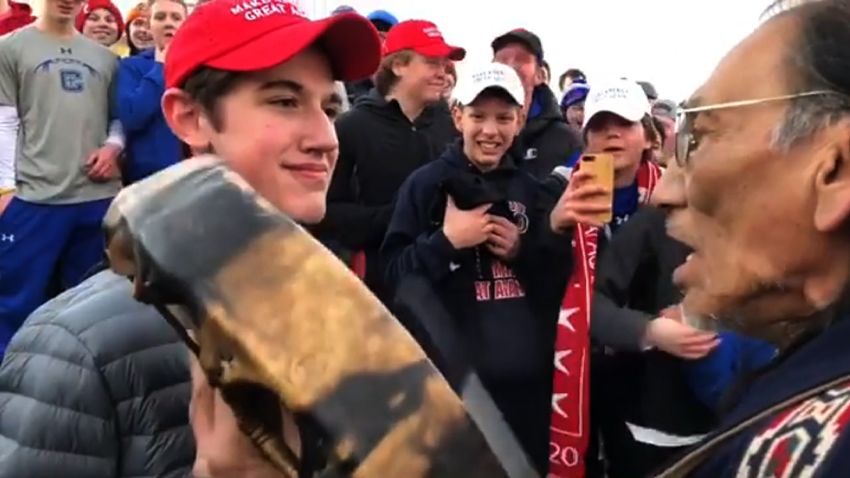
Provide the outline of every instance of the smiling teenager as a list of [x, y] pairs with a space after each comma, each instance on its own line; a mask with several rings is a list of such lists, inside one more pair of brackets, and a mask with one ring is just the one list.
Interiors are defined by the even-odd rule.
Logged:
[[435, 23], [422, 20], [408, 20], [395, 25], [388, 33], [385, 39], [383, 60], [375, 76], [375, 88], [336, 122], [340, 143], [340, 159], [328, 196], [328, 215], [316, 232], [325, 240], [333, 241], [340, 245], [337, 249], [356, 252], [355, 257], [362, 260], [359, 273], [373, 292], [386, 303], [392, 298], [392, 288], [383, 281], [383, 271], [378, 252], [392, 214], [395, 196], [401, 185], [413, 171], [437, 158], [457, 135], [443, 98], [447, 80], [446, 68], [450, 61], [461, 61], [466, 53], [464, 49], [447, 43]]
[[135, 55], [142, 51], [154, 46], [153, 38], [150, 32], [150, 9], [147, 2], [143, 1], [138, 4], [128, 12], [126, 17], [127, 29], [127, 43], [129, 50], [129, 56]]
[[457, 326], [472, 364], [533, 464], [543, 476], [547, 468], [549, 406], [551, 398], [552, 346], [558, 303], [563, 287], [553, 276], [566, 259], [537, 239], [548, 230], [548, 217], [538, 205], [541, 201], [537, 180], [517, 167], [518, 160], [508, 153], [521, 128], [524, 91], [518, 75], [508, 66], [496, 63], [474, 68], [460, 79], [455, 94], [460, 104], [454, 111], [454, 122], [463, 137], [437, 160], [415, 171], [402, 187], [381, 253], [387, 263], [386, 276], [388, 283], [400, 284], [411, 276], [423, 277], [432, 287]]
[[[163, 114], [175, 135], [195, 153], [215, 153], [273, 206], [302, 224], [315, 224], [325, 216], [327, 191], [340, 149], [333, 123], [343, 102], [336, 92], [335, 80], [351, 81], [367, 77], [377, 69], [381, 53], [380, 39], [372, 23], [357, 14], [341, 14], [315, 21], [308, 20], [292, 2], [274, 1], [258, 6], [250, 1], [216, 0], [197, 7], [174, 36], [165, 60], [165, 91], [162, 101]], [[192, 421], [198, 448], [195, 472], [204, 477], [262, 477], [279, 475], [237, 428], [230, 410], [201, 374], [194, 374]]]
[[76, 20], [76, 28], [88, 38], [106, 47], [110, 47], [118, 41], [123, 34], [125, 26], [120, 11], [115, 4], [108, 0], [90, 0], [85, 3]]

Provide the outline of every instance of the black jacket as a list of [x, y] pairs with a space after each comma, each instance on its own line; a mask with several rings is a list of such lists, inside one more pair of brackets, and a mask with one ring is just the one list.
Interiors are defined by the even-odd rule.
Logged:
[[195, 456], [194, 439], [187, 419], [191, 388], [187, 350], [169, 324], [154, 310], [134, 301], [129, 280], [105, 270], [42, 306], [29, 317], [9, 344], [0, 372], [0, 478], [103, 478], [134, 477], [184, 478], [190, 470]]
[[557, 100], [549, 86], [541, 85], [536, 88], [533, 95], [532, 115], [528, 120], [518, 139], [514, 144], [512, 150], [513, 155], [521, 160], [519, 167], [541, 180], [548, 176], [555, 167], [566, 165], [567, 160], [583, 149], [582, 141], [578, 133], [568, 126], [563, 117]]
[[[506, 157], [498, 168], [487, 173], [480, 173], [463, 154], [459, 143], [448, 150], [440, 159], [417, 170], [402, 186], [395, 211], [381, 252], [387, 267], [387, 282], [395, 284], [410, 274], [420, 274], [429, 280], [454, 320], [471, 361], [520, 441], [541, 469], [545, 468], [548, 448], [548, 421], [550, 412], [553, 344], [558, 305], [569, 268], [569, 238], [548, 234], [548, 212], [540, 204], [549, 205], [542, 196], [540, 183], [523, 171], [518, 170], [510, 157]], [[504, 200], [495, 202], [490, 212], [503, 215], [516, 222], [521, 232], [521, 248], [517, 258], [505, 265], [482, 246], [456, 251], [441, 230], [447, 191], [444, 187], [466, 177], [477, 178]]]
[[438, 157], [457, 134], [447, 109], [442, 102], [426, 109], [413, 123], [403, 114], [397, 101], [387, 101], [373, 90], [337, 121], [336, 127], [340, 145], [339, 158], [328, 193], [327, 217], [314, 230], [321, 239], [355, 251], [364, 250], [367, 255], [367, 285], [382, 298], [382, 272], [377, 261], [377, 252], [384, 237], [393, 209], [393, 201], [400, 186], [414, 170]]
[[691, 250], [667, 235], [663, 210], [647, 206], [641, 208], [622, 226], [607, 244], [598, 264], [591, 322], [591, 334], [595, 342], [614, 347], [616, 351], [594, 356], [593, 369], [595, 381], [592, 401], [608, 444], [607, 451], [614, 470], [610, 476], [644, 476], [662, 463], [664, 459], [680, 449], [676, 448], [662, 448], [650, 454], [641, 444], [636, 449], [611, 435], [632, 436], [623, 428], [627, 423], [679, 436], [698, 436], [709, 432], [715, 424], [716, 415], [697, 398], [690, 386], [685, 361], [660, 351], [641, 351], [640, 343], [647, 325], [662, 310], [681, 301], [682, 294], [672, 281], [673, 270], [684, 262]]

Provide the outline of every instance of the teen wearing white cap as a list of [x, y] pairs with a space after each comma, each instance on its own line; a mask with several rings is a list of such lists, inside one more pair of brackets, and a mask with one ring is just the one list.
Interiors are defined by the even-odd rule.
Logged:
[[[553, 335], [562, 285], [550, 275], [559, 272], [566, 278], [566, 257], [561, 258], [543, 242], [548, 216], [538, 208], [539, 188], [535, 178], [517, 167], [517, 160], [508, 152], [520, 131], [524, 88], [514, 69], [501, 64], [489, 64], [468, 70], [459, 80], [455, 95], [460, 104], [452, 114], [462, 139], [445, 152], [441, 158], [417, 170], [401, 187], [396, 208], [382, 250], [382, 258], [387, 265], [386, 281], [397, 284], [413, 275], [426, 278], [455, 322], [476, 370], [537, 471], [545, 476], [548, 454], [548, 432]], [[562, 250], [569, 250], [569, 241], [561, 241]]]
[[[612, 235], [648, 200], [660, 176], [660, 168], [651, 161], [655, 134], [651, 119], [649, 103], [639, 84], [626, 80], [593, 84], [586, 100], [583, 132], [586, 153], [608, 153], [614, 156], [614, 185], [611, 222], [605, 224], [593, 219], [576, 215], [573, 204], [577, 197], [593, 196], [595, 188], [599, 188], [585, 172], [574, 173], [567, 190], [551, 214], [551, 226], [556, 230], [572, 235], [574, 240], [572, 276], [565, 290], [561, 306], [562, 315], [571, 327], [558, 327], [555, 343], [555, 357], [558, 362], [554, 375], [551, 423], [551, 449], [559, 451], [549, 471], [554, 476], [594, 476], [597, 454], [593, 449], [594, 440], [589, 429], [591, 403], [598, 404], [598, 394], [591, 400], [588, 360], [591, 356], [590, 339], [591, 296], [594, 289], [596, 260], [603, 252]], [[605, 376], [593, 380], [594, 391], [604, 382]], [[599, 425], [600, 417], [594, 412], [595, 426]], [[594, 355], [590, 363], [600, 358]], [[591, 192], [582, 193], [582, 188]]]

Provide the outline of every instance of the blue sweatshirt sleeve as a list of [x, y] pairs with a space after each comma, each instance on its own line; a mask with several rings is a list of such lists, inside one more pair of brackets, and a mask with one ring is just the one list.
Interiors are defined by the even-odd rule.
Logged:
[[161, 98], [165, 90], [163, 65], [156, 61], [148, 71], [142, 71], [136, 61], [122, 61], [119, 67], [117, 77], [117, 96], [115, 104], [117, 114], [127, 134], [143, 129], [160, 114], [160, 106]]
[[436, 188], [420, 187], [416, 185], [418, 175], [414, 173], [401, 187], [395, 209], [390, 222], [389, 228], [380, 252], [385, 265], [385, 278], [389, 284], [397, 283], [403, 277], [412, 273], [421, 273], [434, 282], [439, 282], [449, 274], [451, 261], [457, 253], [441, 229], [432, 232], [429, 219], [429, 208], [434, 195], [427, 192], [436, 193]]
[[686, 363], [688, 380], [691, 388], [697, 398], [709, 408], [715, 409], [726, 390], [743, 374], [751, 372], [766, 365], [776, 354], [776, 349], [769, 343], [735, 334], [731, 332], [720, 332], [721, 341], [717, 348], [706, 357], [700, 360]]

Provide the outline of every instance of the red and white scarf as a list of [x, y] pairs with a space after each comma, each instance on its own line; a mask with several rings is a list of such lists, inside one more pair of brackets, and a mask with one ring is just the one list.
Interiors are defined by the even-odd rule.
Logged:
[[[549, 478], [585, 478], [585, 456], [590, 438], [589, 422], [590, 398], [590, 330], [591, 302], [594, 286], [599, 229], [578, 224], [575, 229], [572, 245], [574, 268], [562, 301], [556, 336], [554, 363], [555, 367], [550, 428], [550, 459]], [[652, 162], [643, 161], [636, 177], [640, 204], [647, 203], [661, 175], [661, 168]]]

